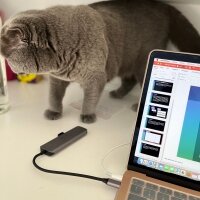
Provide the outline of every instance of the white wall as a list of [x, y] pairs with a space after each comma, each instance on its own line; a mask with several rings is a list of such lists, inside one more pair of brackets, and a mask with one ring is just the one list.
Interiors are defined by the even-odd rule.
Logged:
[[[18, 12], [23, 11], [29, 9], [40, 9], [55, 5], [60, 4], [71, 5], [86, 4], [91, 3], [96, 1], [94, 0], [0, 0], [0, 9], [4, 11], [7, 18], [12, 15]], [[97, 1], [99, 0], [95, 0]]]
[[[0, 10], [3, 10], [5, 13], [6, 18], [7, 18], [16, 13], [24, 10], [31, 9], [40, 9], [48, 7], [54, 5], [58, 4], [73, 5], [82, 4], [86, 4], [99, 1], [100, 0], [0, 0]], [[198, 30], [200, 33], [200, 0], [160, 0], [163, 1], [169, 2], [171, 3], [185, 14], [190, 20]]]
[[[174, 3], [173, 5], [181, 11], [192, 23], [197, 29], [199, 32], [200, 33], [200, 0], [198, 0], [199, 3]], [[195, 0], [194, 2], [196, 2]]]

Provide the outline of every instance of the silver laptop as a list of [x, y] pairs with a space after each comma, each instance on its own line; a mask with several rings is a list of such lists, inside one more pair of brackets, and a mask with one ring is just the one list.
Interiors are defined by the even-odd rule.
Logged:
[[116, 196], [115, 200], [145, 200], [149, 199], [164, 200], [200, 200], [200, 55], [189, 54], [185, 53], [168, 52], [159, 50], [156, 50], [150, 53], [147, 65], [146, 77], [145, 78], [135, 127], [131, 150], [127, 170], [124, 175], [120, 188]]

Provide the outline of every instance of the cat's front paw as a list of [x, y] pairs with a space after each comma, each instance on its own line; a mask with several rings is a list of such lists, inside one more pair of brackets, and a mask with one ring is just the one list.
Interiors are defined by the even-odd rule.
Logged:
[[56, 120], [62, 117], [62, 113], [53, 111], [47, 109], [46, 111], [45, 109], [44, 115], [47, 119], [52, 120]]
[[125, 96], [122, 94], [117, 90], [114, 90], [110, 92], [110, 96], [113, 98], [117, 99], [121, 99]]
[[137, 112], [138, 107], [138, 103], [136, 103], [132, 105], [132, 110], [135, 112]]
[[96, 120], [96, 115], [94, 114], [85, 114], [87, 115], [81, 114], [80, 117], [82, 122], [85, 123], [89, 123], [87, 124], [95, 122]]

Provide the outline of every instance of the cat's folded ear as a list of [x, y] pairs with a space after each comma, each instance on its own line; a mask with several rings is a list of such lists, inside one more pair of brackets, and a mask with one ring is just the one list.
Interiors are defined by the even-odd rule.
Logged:
[[16, 38], [17, 37], [22, 38], [23, 36], [23, 32], [18, 28], [11, 28], [9, 29], [8, 29], [6, 34], [7, 34], [8, 37], [12, 39], [12, 38]]
[[21, 29], [17, 28], [9, 28], [6, 30], [2, 30], [1, 34], [0, 45], [0, 50], [2, 55], [7, 58], [14, 50], [21, 48], [25, 44], [24, 35]]

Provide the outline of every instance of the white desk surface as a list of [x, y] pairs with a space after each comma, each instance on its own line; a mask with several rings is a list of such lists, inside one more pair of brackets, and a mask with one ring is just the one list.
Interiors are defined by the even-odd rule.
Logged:
[[[81, 89], [78, 84], [73, 84], [67, 89], [64, 101], [64, 113], [62, 119], [55, 121], [48, 121], [43, 117], [43, 113], [48, 105], [48, 82], [47, 78], [36, 84], [27, 84], [16, 81], [8, 82], [9, 96], [11, 106], [9, 112], [0, 115], [0, 150], [1, 154], [0, 165], [0, 200], [35, 200], [39, 199], [50, 200], [68, 200], [92, 199], [99, 200], [113, 200], [117, 191], [116, 189], [96, 181], [85, 179], [44, 173], [36, 169], [32, 164], [32, 159], [35, 154], [39, 153], [41, 145], [56, 137], [59, 132], [66, 131], [78, 125], [88, 129], [88, 135], [52, 157], [44, 156], [38, 159], [39, 165], [50, 169], [82, 173], [102, 177], [107, 177], [106, 172], [102, 166], [102, 160], [105, 156], [112, 148], [125, 143], [129, 143], [131, 139], [136, 115], [130, 108], [139, 95], [139, 86], [130, 94], [121, 100], [116, 100], [109, 97], [108, 92], [119, 85], [119, 80], [116, 80], [106, 86], [100, 102], [99, 107], [112, 116], [108, 119], [103, 119], [99, 117], [96, 123], [88, 125], [80, 122], [79, 117], [80, 111], [69, 105], [72, 103], [82, 99], [83, 94]], [[125, 146], [117, 149], [107, 157], [104, 164], [107, 169], [115, 174], [121, 174], [125, 171], [129, 152], [129, 146]]]

